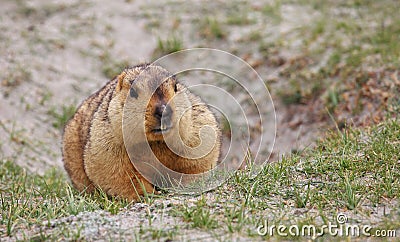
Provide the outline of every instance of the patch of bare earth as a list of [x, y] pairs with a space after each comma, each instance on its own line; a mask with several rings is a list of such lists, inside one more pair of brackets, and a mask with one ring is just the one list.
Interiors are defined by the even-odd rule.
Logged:
[[[184, 48], [209, 47], [232, 52], [250, 63], [260, 74], [271, 91], [277, 116], [277, 133], [273, 159], [292, 150], [301, 150], [312, 145], [314, 140], [329, 127], [333, 127], [326, 108], [325, 98], [329, 98], [329, 92], [320, 91], [318, 95], [301, 93], [301, 99], [295, 105], [285, 105], [281, 97], [287, 94], [293, 98], [293, 87], [289, 83], [292, 73], [300, 71], [306, 66], [314, 65], [318, 69], [318, 63], [301, 56], [301, 34], [295, 30], [310, 25], [320, 13], [307, 6], [284, 4], [275, 18], [265, 18], [261, 9], [270, 1], [256, 1], [252, 3], [237, 1], [230, 3], [211, 1], [206, 4], [202, 1], [185, 2], [163, 1], [150, 4], [140, 1], [63, 1], [15, 1], [7, 0], [1, 3], [0, 16], [0, 154], [2, 158], [9, 159], [32, 172], [42, 173], [52, 166], [62, 169], [61, 150], [61, 139], [62, 129], [56, 125], [65, 107], [78, 105], [85, 98], [104, 84], [115, 68], [127, 63], [133, 65], [141, 62], [153, 61], [158, 39], [164, 40], [174, 35], [180, 36]], [[46, 234], [59, 234], [63, 227], [67, 227], [89, 240], [136, 239], [142, 228], [147, 227], [141, 238], [151, 240], [154, 233], [160, 229], [174, 233], [179, 230], [177, 239], [190, 240], [197, 238], [207, 240], [217, 238], [231, 240], [244, 240], [243, 235], [235, 234], [228, 235], [218, 234], [218, 229], [209, 233], [204, 230], [189, 228], [185, 222], [166, 213], [175, 205], [188, 197], [177, 196], [157, 201], [153, 206], [137, 203], [115, 215], [102, 211], [84, 213], [55, 220], [31, 230], [20, 230], [12, 240], [39, 236], [40, 231]], [[367, 108], [359, 109], [360, 117], [369, 117], [375, 122], [382, 120], [384, 103], [391, 98], [391, 90], [400, 86], [398, 72], [373, 71], [367, 73], [356, 92], [351, 83], [341, 94], [346, 102], [336, 106], [332, 113], [342, 121], [354, 116], [351, 110], [358, 105]], [[228, 16], [234, 15], [238, 5], [248, 9], [249, 23], [227, 26], [220, 38], [213, 36], [213, 30], [202, 28], [202, 22], [207, 17], [225, 24]], [[261, 46], [261, 42], [274, 43], [274, 39], [282, 45]], [[364, 123], [366, 119], [353, 118], [355, 123]], [[380, 74], [388, 77], [382, 81], [376, 80]], [[265, 56], [260, 50], [268, 52]], [[262, 36], [257, 38], [257, 32]]]

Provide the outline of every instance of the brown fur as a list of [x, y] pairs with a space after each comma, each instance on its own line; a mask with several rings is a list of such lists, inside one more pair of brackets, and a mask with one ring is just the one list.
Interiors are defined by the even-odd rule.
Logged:
[[[164, 69], [158, 66], [143, 64], [125, 70], [82, 103], [73, 117], [66, 125], [63, 138], [63, 158], [65, 168], [70, 177], [73, 184], [78, 190], [90, 192], [96, 187], [111, 195], [134, 200], [144, 193], [143, 188], [148, 192], [153, 192], [154, 188], [133, 166], [124, 145], [122, 123], [126, 98], [133, 82], [138, 96], [125, 112], [128, 118], [124, 120], [124, 124], [131, 132], [129, 144], [143, 143], [147, 140], [155, 156], [168, 168], [181, 173], [194, 174], [205, 172], [211, 169], [216, 165], [220, 152], [220, 134], [215, 117], [205, 104], [196, 96], [190, 92]], [[164, 139], [168, 139], [180, 150], [181, 154], [190, 155], [194, 148], [200, 144], [199, 131], [205, 124], [217, 131], [216, 136], [216, 142], [209, 153], [204, 157], [192, 159], [181, 157], [170, 150], [167, 146]], [[161, 122], [155, 117], [155, 110], [158, 105], [169, 102], [172, 110], [172, 129], [165, 135], [151, 131]], [[187, 103], [194, 106], [183, 115], [178, 128], [176, 123], [177, 114], [187, 107]], [[183, 93], [182, 98], [171, 101], [175, 94], [175, 82], [178, 91]], [[177, 135], [181, 137], [187, 148], [174, 143]], [[150, 101], [147, 105], [144, 112], [140, 112], [140, 105], [144, 105], [145, 96]], [[145, 137], [140, 134], [138, 127], [143, 127], [143, 121], [140, 117], [144, 117]], [[151, 90], [155, 90], [153, 96]]]

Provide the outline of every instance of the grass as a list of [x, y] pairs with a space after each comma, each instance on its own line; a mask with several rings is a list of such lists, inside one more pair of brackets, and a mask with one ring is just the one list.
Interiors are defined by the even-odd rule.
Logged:
[[200, 33], [201, 37], [211, 40], [214, 39], [224, 39], [227, 35], [227, 33], [225, 29], [220, 22], [216, 19], [211, 17], [208, 17], [201, 21], [200, 26]]
[[157, 57], [165, 55], [182, 50], [184, 49], [183, 44], [183, 40], [177, 36], [174, 35], [164, 40], [160, 38], [158, 38], [157, 45], [157, 47], [153, 54], [154, 57]]
[[186, 204], [184, 205], [180, 215], [183, 217], [184, 221], [189, 222], [191, 223], [192, 227], [197, 228], [210, 229], [214, 229], [216, 228], [218, 224], [216, 218], [211, 214], [210, 213], [210, 207], [208, 206], [204, 196], [201, 196], [201, 198], [197, 200], [197, 201], [194, 206], [190, 206]]
[[[400, 127], [398, 118], [362, 128], [353, 128], [345, 125], [345, 120], [337, 120], [341, 127], [331, 132], [313, 148], [285, 156], [281, 161], [266, 165], [255, 179], [251, 177], [248, 170], [240, 170], [222, 187], [199, 196], [179, 196], [164, 194], [155, 198], [147, 194], [136, 204], [113, 199], [101, 192], [91, 195], [79, 194], [68, 182], [67, 178], [59, 170], [51, 169], [44, 175], [28, 174], [9, 157], [0, 161], [0, 241], [9, 236], [22, 240], [85, 240], [85, 231], [92, 229], [87, 212], [107, 212], [104, 217], [95, 217], [100, 222], [94, 225], [108, 231], [117, 231], [120, 239], [127, 235], [137, 240], [179, 240], [183, 234], [195, 235], [199, 231], [220, 240], [234, 240], [235, 236], [253, 239], [304, 239], [297, 236], [259, 235], [256, 229], [266, 223], [277, 227], [294, 225], [305, 229], [308, 225], [320, 226], [335, 222], [337, 214], [345, 214], [351, 224], [372, 226], [372, 232], [383, 229], [400, 232], [400, 208], [399, 204], [400, 184], [399, 152], [400, 148]], [[171, 36], [164, 39], [159, 39], [155, 51], [164, 55], [184, 48], [183, 39], [190, 43], [207, 45], [228, 50], [235, 47], [239, 56], [261, 56], [262, 64], [259, 70], [278, 71], [277, 77], [284, 88], [271, 88], [285, 105], [310, 105], [320, 112], [328, 110], [333, 119], [346, 112], [356, 119], [362, 114], [375, 115], [381, 110], [391, 112], [391, 117], [398, 116], [400, 104], [397, 73], [400, 65], [400, 19], [398, 14], [399, 2], [394, 0], [372, 1], [341, 1], [291, 0], [287, 1], [276, 1], [247, 9], [239, 8], [237, 15], [223, 16], [223, 11], [213, 17], [206, 11], [201, 11], [201, 17], [180, 18], [172, 29], [165, 26], [172, 14], [165, 14], [165, 8], [158, 8], [163, 12], [148, 27], [160, 29], [160, 36]], [[297, 26], [288, 33], [271, 38], [274, 27], [289, 27], [276, 25], [287, 22], [287, 6], [303, 11], [314, 19], [309, 24]], [[113, 46], [99, 46], [100, 55], [94, 54], [100, 61], [102, 66], [101, 72], [110, 79], [130, 63], [113, 57], [109, 51]], [[18, 67], [1, 81], [3, 87], [11, 89], [32, 78], [30, 70]], [[74, 111], [76, 107], [66, 105], [59, 109], [50, 108], [49, 114], [55, 128], [61, 128]], [[42, 10], [25, 5], [18, 1], [20, 14], [31, 18], [56, 14], [65, 8], [51, 7]], [[129, 229], [110, 229], [112, 224], [108, 218], [122, 218], [127, 210], [142, 214]], [[8, 140], [26, 145], [20, 131], [11, 127]], [[236, 29], [246, 27], [245, 36], [232, 41], [229, 34], [239, 34]], [[47, 105], [50, 96], [47, 92], [38, 101], [39, 105]], [[352, 239], [325, 235], [321, 239], [328, 240]], [[186, 23], [196, 24], [193, 32], [183, 28]], [[371, 110], [363, 109], [371, 105], [381, 105]], [[172, 36], [167, 32], [179, 32], [183, 35]], [[191, 14], [192, 8], [181, 8], [187, 13]], [[225, 132], [231, 128], [224, 123]], [[166, 207], [163, 202], [172, 202]]]
[[30, 71], [25, 67], [20, 64], [18, 64], [10, 70], [8, 70], [5, 74], [4, 72], [2, 78], [0, 81], [0, 86], [5, 89], [4, 90], [4, 96], [7, 97], [9, 96], [12, 90], [13, 90], [22, 84], [22, 83], [31, 81], [32, 77], [32, 75]]
[[[52, 219], [60, 218], [66, 216], [76, 215], [81, 212], [94, 211], [101, 209], [114, 214], [127, 205], [125, 201], [117, 201], [108, 197], [100, 192], [91, 196], [80, 194], [68, 184], [65, 176], [58, 170], [52, 169], [42, 176], [29, 174], [23, 169], [12, 162], [7, 160], [0, 161], [0, 187], [1, 191], [0, 200], [1, 211], [0, 232], [0, 237], [15, 235], [21, 230], [32, 228], [39, 225], [52, 226]], [[78, 239], [79, 231], [65, 227], [52, 236], [42, 232], [34, 236], [40, 238], [54, 237], [57, 238], [61, 234], [68, 235], [67, 238]], [[26, 236], [19, 234], [20, 238]]]
[[76, 110], [76, 106], [74, 105], [62, 105], [61, 108], [61, 110], [57, 110], [56, 106], [49, 109], [48, 113], [54, 120], [52, 124], [54, 128], [60, 129], [64, 127], [67, 122], [74, 114]]
[[[115, 40], [112, 39], [106, 43], [102, 43], [98, 41], [94, 40], [90, 41], [91, 48], [78, 51], [85, 57], [92, 57], [96, 58], [100, 61], [101, 65], [101, 73], [109, 80], [120, 74], [125, 68], [132, 65], [131, 61], [126, 58], [120, 57], [121, 56], [116, 56], [112, 54], [112, 50], [115, 44]], [[106, 25], [105, 28], [108, 32], [112, 32], [114, 28], [110, 25]]]
[[[141, 200], [147, 205], [146, 212], [149, 226], [141, 228], [135, 236], [154, 239], [167, 238], [173, 239], [179, 237], [179, 231], [187, 226], [220, 236], [229, 236], [235, 234], [242, 236], [258, 237], [256, 228], [266, 221], [271, 225], [319, 226], [332, 222], [338, 213], [345, 213], [352, 224], [372, 224], [374, 229], [399, 229], [398, 215], [396, 211], [400, 211], [398, 202], [400, 191], [400, 170], [398, 162], [400, 161], [400, 124], [399, 120], [391, 120], [367, 129], [346, 128], [341, 131], [333, 131], [315, 148], [285, 157], [281, 161], [266, 165], [257, 177], [252, 178], [247, 170], [238, 171], [226, 184], [216, 190], [197, 197], [181, 197], [183, 201], [172, 206], [158, 205], [166, 199], [165, 194], [151, 200]], [[26, 229], [44, 225], [52, 227], [53, 220], [90, 211], [104, 210], [117, 215], [124, 209], [129, 209], [130, 203], [113, 199], [100, 192], [93, 195], [83, 195], [74, 190], [59, 171], [52, 169], [43, 176], [28, 174], [21, 168], [10, 161], [3, 160], [0, 164], [1, 211], [0, 232], [2, 237], [19, 234]], [[81, 232], [84, 228], [62, 223], [55, 226], [59, 229], [49, 234], [44, 226], [42, 232], [34, 236], [39, 239], [48, 239], [57, 236], [72, 239], [82, 239]], [[173, 232], [168, 228], [163, 229], [150, 226], [159, 213], [180, 220]], [[392, 212], [384, 214], [375, 219], [371, 219], [382, 207]]]
[[238, 11], [230, 14], [229, 15], [227, 18], [226, 23], [230, 25], [240, 25], [238, 26], [244, 25], [248, 25], [254, 23], [255, 21], [249, 18], [248, 14], [249, 13], [244, 11], [242, 12]]
[[[228, 233], [241, 232], [258, 226], [261, 218], [270, 217], [269, 222], [275, 224], [313, 224], [321, 226], [324, 220], [334, 222], [334, 217], [339, 212], [345, 213], [358, 224], [371, 223], [368, 218], [377, 208], [388, 205], [388, 201], [397, 201], [400, 190], [400, 170], [398, 164], [400, 157], [398, 151], [400, 147], [400, 125], [397, 119], [366, 130], [362, 130], [349, 128], [339, 132], [333, 132], [313, 150], [306, 151], [302, 154], [285, 157], [282, 161], [268, 165], [262, 170], [260, 175], [254, 179], [248, 178], [246, 171], [238, 173], [236, 179], [231, 179], [223, 189], [216, 193], [213, 197], [222, 208], [212, 206], [204, 201], [204, 197], [200, 197], [192, 206], [183, 205], [177, 209], [182, 212], [184, 220], [190, 222], [191, 226], [211, 229], [215, 226]], [[376, 227], [385, 226], [381, 221], [387, 218], [381, 216], [380, 220], [374, 221]], [[398, 205], [394, 202], [394, 210], [399, 209]], [[218, 221], [218, 226], [214, 225], [211, 221]], [[308, 214], [316, 214], [310, 218]], [[291, 210], [292, 215], [286, 213]], [[227, 201], [232, 204], [230, 208]], [[211, 228], [206, 224], [212, 224]], [[203, 213], [206, 208], [207, 214]]]
[[[400, 63], [399, 48], [399, 24], [400, 18], [392, 12], [400, 6], [397, 1], [387, 0], [378, 4], [372, 1], [366, 1], [361, 5], [356, 1], [345, 2], [312, 1], [291, 1], [306, 7], [312, 7], [321, 15], [315, 16], [310, 24], [292, 30], [289, 36], [284, 35], [272, 41], [262, 41], [259, 50], [271, 68], [279, 68], [279, 79], [285, 86], [272, 89], [285, 105], [291, 105], [305, 104], [316, 107], [312, 110], [316, 116], [326, 115], [326, 108], [337, 118], [347, 116], [356, 116], [366, 112], [374, 112], [382, 118], [385, 114], [387, 95], [398, 102], [399, 88], [390, 88], [385, 83], [394, 82], [390, 75], [396, 75]], [[266, 14], [278, 13], [285, 2], [276, 0], [273, 5], [267, 5], [260, 11]], [[296, 53], [294, 57], [282, 58], [281, 52], [292, 51]], [[290, 48], [292, 41], [296, 41], [300, 36], [301, 42], [295, 49]], [[366, 111], [366, 103], [374, 103], [373, 110]], [[375, 95], [364, 89], [371, 86]], [[383, 93], [382, 97], [377, 93]]]
[[262, 9], [263, 14], [264, 14], [268, 17], [272, 18], [275, 22], [278, 22], [282, 20], [281, 9], [282, 4], [280, 0], [274, 0], [272, 3], [268, 4], [265, 5]]
[[105, 77], [110, 80], [122, 72], [126, 67], [130, 65], [129, 61], [125, 59], [119, 59], [115, 57], [112, 56], [109, 51], [105, 50], [104, 51], [99, 57], [99, 58], [102, 63], [102, 72]]

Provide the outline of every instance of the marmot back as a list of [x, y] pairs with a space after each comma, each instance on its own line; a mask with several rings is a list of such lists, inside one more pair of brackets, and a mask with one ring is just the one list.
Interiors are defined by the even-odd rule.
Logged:
[[[89, 97], [80, 105], [75, 114], [65, 127], [63, 138], [63, 157], [65, 169], [69, 175], [74, 186], [81, 191], [91, 192], [97, 187], [110, 195], [133, 200], [144, 193], [143, 188], [148, 192], [153, 192], [154, 188], [134, 167], [125, 148], [122, 123], [124, 115], [128, 115], [129, 119], [124, 120], [124, 127], [129, 130], [129, 144], [148, 142], [154, 154], [161, 163], [170, 169], [181, 173], [190, 174], [202, 173], [210, 170], [215, 166], [220, 154], [220, 133], [215, 116], [201, 100], [180, 83], [167, 71], [160, 66], [145, 64], [125, 69], [122, 73], [110, 81], [98, 91]], [[171, 151], [164, 139], [174, 140], [174, 135], [178, 135], [181, 140], [190, 148], [197, 147], [201, 142], [200, 137], [200, 129], [205, 126], [212, 127], [216, 132], [216, 140], [210, 152], [206, 155], [199, 158], [184, 158], [189, 156], [182, 156]], [[125, 103], [129, 94], [132, 101], [124, 112]], [[183, 97], [188, 100], [191, 108], [187, 110], [187, 105], [183, 105]], [[131, 154], [131, 158], [135, 160], [135, 154]]]

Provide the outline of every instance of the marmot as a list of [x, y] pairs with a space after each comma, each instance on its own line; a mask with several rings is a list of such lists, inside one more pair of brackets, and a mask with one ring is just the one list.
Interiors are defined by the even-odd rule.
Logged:
[[[154, 192], [154, 187], [134, 167], [128, 155], [124, 143], [122, 121], [123, 123], [123, 115], [128, 115], [131, 121], [127, 122], [123, 128], [130, 130], [130, 136], [142, 142], [148, 142], [154, 154], [162, 164], [174, 171], [187, 174], [196, 174], [206, 172], [216, 166], [220, 153], [220, 141], [221, 135], [216, 118], [204, 102], [197, 96], [192, 93], [170, 73], [159, 65], [142, 64], [133, 67], [127, 68], [98, 91], [83, 101], [72, 118], [66, 124], [63, 135], [63, 156], [64, 166], [75, 188], [81, 191], [91, 192], [97, 187], [109, 195], [134, 200], [144, 193], [143, 188], [149, 193]], [[206, 125], [213, 128], [216, 132], [216, 138], [212, 148], [209, 153], [202, 157], [188, 158], [189, 154], [175, 154], [163, 139], [169, 135], [178, 135], [188, 147], [196, 147], [201, 143], [199, 135], [200, 129]], [[180, 98], [186, 98], [191, 104], [190, 110], [186, 110], [182, 117], [178, 117], [177, 110], [182, 109]], [[149, 100], [147, 105], [140, 113], [135, 110], [135, 102], [141, 103], [145, 100]], [[123, 113], [128, 94], [132, 101], [132, 106]], [[141, 127], [146, 137], [139, 136]], [[144, 121], [140, 120], [138, 116], [144, 116]], [[177, 123], [179, 118], [179, 128]]]

